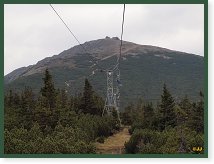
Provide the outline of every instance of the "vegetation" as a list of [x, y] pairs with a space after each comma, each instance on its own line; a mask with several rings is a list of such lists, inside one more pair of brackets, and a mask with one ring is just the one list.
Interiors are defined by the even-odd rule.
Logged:
[[[103, 99], [94, 90], [88, 79], [85, 79], [83, 92], [73, 95], [68, 94], [67, 89], [57, 89], [54, 84], [52, 76], [48, 70], [46, 70], [43, 78], [43, 83], [39, 93], [35, 93], [30, 87], [25, 87], [23, 91], [17, 92], [11, 90], [6, 94], [4, 99], [5, 107], [5, 128], [4, 133], [5, 141], [4, 152], [9, 154], [24, 153], [67, 153], [71, 154], [84, 153], [99, 153], [123, 152], [124, 147], [120, 145], [126, 141], [125, 146], [125, 153], [143, 153], [141, 154], [157, 153], [161, 154], [166, 153], [203, 153], [203, 149], [198, 152], [197, 148], [203, 148], [204, 142], [204, 107], [203, 92], [200, 93], [198, 101], [192, 102], [186, 95], [181, 101], [176, 101], [173, 97], [165, 84], [164, 84], [160, 102], [155, 105], [141, 99], [136, 103], [129, 104], [120, 115], [121, 121], [118, 118], [118, 113], [114, 109], [111, 115], [106, 115], [102, 116], [102, 112], [104, 104]], [[119, 131], [121, 127], [121, 122], [126, 128], [114, 135], [115, 132]], [[128, 131], [127, 127], [130, 127]]]
[[[141, 153], [146, 154], [153, 153], [151, 154], [158, 153], [203, 153], [204, 137], [204, 124], [203, 120], [204, 116], [204, 108], [203, 95], [200, 91], [200, 100], [197, 102], [192, 102], [185, 96], [180, 102], [176, 103], [174, 99], [171, 95], [165, 84], [164, 84], [163, 88], [163, 92], [161, 96], [161, 103], [157, 107], [153, 107], [151, 103], [146, 104], [141, 101], [135, 106], [130, 104], [121, 115], [123, 124], [130, 125], [129, 133], [132, 135], [129, 141], [125, 143], [125, 147], [126, 153]], [[203, 149], [201, 151], [197, 151], [197, 148]]]
[[[160, 95], [162, 88], [163, 81], [166, 83], [172, 95], [179, 97], [184, 97], [187, 93], [190, 100], [197, 101], [198, 99], [198, 91], [203, 90], [204, 84], [204, 58], [200, 56], [172, 51], [173, 52], [149, 51], [144, 53], [137, 50], [135, 50], [127, 54], [121, 62], [121, 80], [123, 87], [121, 87], [121, 105], [123, 110], [127, 106], [129, 102], [137, 103], [137, 100], [141, 97], [143, 97], [145, 102], [151, 102], [155, 105], [156, 102], [161, 100]], [[84, 78], [86, 76], [97, 93], [104, 98], [106, 92], [103, 90], [106, 86], [106, 82], [105, 73], [97, 71], [91, 66], [95, 63], [90, 63], [91, 57], [84, 54], [79, 54], [74, 56], [69, 56], [69, 58], [64, 60], [59, 57], [55, 63], [55, 59], [50, 59], [50, 63], [43, 63], [51, 68], [50, 69], [54, 82], [56, 88], [66, 88], [65, 81], [70, 82], [71, 87], [67, 88], [69, 94], [75, 95], [76, 93], [83, 92]], [[10, 89], [17, 89], [24, 90], [24, 86], [30, 86], [35, 94], [39, 93], [43, 82], [42, 80], [43, 72], [39, 72], [26, 76], [22, 76], [15, 80], [5, 84], [4, 88], [8, 93]], [[104, 60], [99, 61], [99, 65], [105, 68], [107, 68], [113, 64], [117, 60], [115, 55]], [[67, 61], [75, 64], [74, 68], [70, 65], [66, 65]], [[52, 66], [56, 63], [60, 63], [61, 60], [61, 64], [54, 67]], [[92, 74], [92, 71], [95, 71], [95, 76], [87, 76]], [[161, 57], [162, 55], [169, 57], [168, 59]], [[66, 55], [66, 51], [61, 53]], [[7, 79], [6, 75], [4, 79]], [[39, 68], [43, 68], [38, 66]]]
[[8, 94], [5, 97], [5, 129], [4, 133], [5, 139], [5, 153], [67, 153], [96, 153], [96, 148], [94, 143], [97, 138], [102, 142], [103, 138], [112, 135], [114, 131], [118, 129], [118, 127], [115, 123], [116, 119], [112, 116], [106, 116], [101, 117], [102, 109], [104, 102], [93, 90], [92, 86], [87, 79], [85, 80], [84, 93], [76, 96], [71, 96], [67, 95], [66, 90], [60, 90], [55, 88], [52, 77], [47, 69], [43, 80], [44, 85], [43, 86], [38, 97], [36, 97], [31, 88], [26, 87], [21, 93], [17, 93], [10, 90]]

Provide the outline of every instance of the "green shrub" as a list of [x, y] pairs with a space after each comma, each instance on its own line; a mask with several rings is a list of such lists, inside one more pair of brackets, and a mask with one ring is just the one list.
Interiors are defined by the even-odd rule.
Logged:
[[126, 144], [125, 142], [125, 147], [126, 153], [150, 153], [155, 150], [157, 151], [153, 153], [159, 153], [158, 148], [166, 142], [166, 140], [165, 136], [162, 136], [161, 132], [151, 130], [147, 129], [136, 129], [133, 133], [130, 139]]
[[145, 143], [141, 142], [136, 146], [138, 146], [139, 152], [139, 153], [148, 154], [153, 154], [157, 152], [157, 149], [155, 145], [150, 143], [143, 144]]
[[[172, 154], [181, 153], [181, 145], [183, 153], [203, 153], [203, 151], [199, 152], [193, 151], [193, 147], [202, 147], [203, 149], [204, 143], [204, 138], [202, 134], [198, 134], [198, 133], [186, 127], [176, 126], [178, 127], [172, 128], [166, 128], [166, 130], [162, 131], [162, 132], [154, 130], [144, 129], [135, 129], [130, 139], [126, 144], [125, 142], [125, 147], [126, 153], [137, 153], [148, 154], [152, 153], [153, 154], [157, 153]], [[181, 129], [182, 131], [182, 136], [181, 133]]]

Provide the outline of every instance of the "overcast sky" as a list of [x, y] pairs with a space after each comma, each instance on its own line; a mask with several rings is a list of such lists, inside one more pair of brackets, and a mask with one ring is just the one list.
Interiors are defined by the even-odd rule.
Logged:
[[[18, 68], [34, 64], [46, 57], [52, 56], [72, 47], [78, 44], [65, 27], [53, 11], [49, 5], [41, 4], [43, 5], [23, 5], [21, 4], [15, 5], [8, 4], [4, 6], [4, 73], [5, 75]], [[198, 4], [191, 5], [187, 4], [183, 5], [137, 5], [127, 4], [126, 8], [124, 30], [124, 40], [134, 42], [134, 43], [158, 46], [168, 48], [174, 50], [182, 51], [199, 55], [204, 56], [204, 6]], [[53, 5], [58, 12], [68, 25], [77, 37], [81, 43], [92, 40], [103, 38], [106, 36], [120, 36], [123, 5], [97, 5], [93, 4], [89, 5], [75, 5]]]

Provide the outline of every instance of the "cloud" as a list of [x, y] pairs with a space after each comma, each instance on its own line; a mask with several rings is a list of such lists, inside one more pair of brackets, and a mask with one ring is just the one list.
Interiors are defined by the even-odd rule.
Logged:
[[[69, 33], [65, 27], [49, 6], [44, 4], [39, 5], [29, 4], [30, 5], [16, 4], [6, 4], [4, 7], [4, 73], [7, 74], [17, 68], [34, 64], [43, 58], [57, 54], [77, 44], [74, 38]], [[197, 4], [173, 5], [152, 5], [146, 4], [142, 5], [126, 4], [124, 39], [125, 40], [140, 44], [144, 44], [158, 46], [180, 51], [196, 54], [203, 56], [204, 48], [203, 42], [204, 38], [204, 14], [204, 9], [203, 5]], [[69, 5], [54, 5], [55, 8], [78, 38], [81, 43], [92, 40], [103, 38], [106, 36], [120, 36], [123, 6], [119, 4], [111, 5], [97, 5], [93, 4], [89, 5], [84, 5], [73, 4]]]

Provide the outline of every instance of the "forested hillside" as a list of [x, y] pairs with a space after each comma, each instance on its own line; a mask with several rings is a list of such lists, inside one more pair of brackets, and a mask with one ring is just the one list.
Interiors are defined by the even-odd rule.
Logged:
[[[175, 99], [178, 100], [186, 95], [191, 99], [195, 101], [198, 100], [198, 91], [203, 91], [204, 87], [204, 58], [201, 56], [171, 50], [159, 47], [144, 45], [140, 45], [125, 41], [123, 42], [122, 55], [120, 66], [121, 82], [123, 86], [121, 89], [121, 110], [131, 102], [136, 103], [136, 100], [143, 96], [145, 101], [155, 103], [160, 100], [161, 88], [165, 82]], [[4, 77], [5, 83], [4, 87], [6, 93], [10, 90], [22, 91], [26, 86], [30, 86], [37, 97], [42, 84], [43, 71], [48, 68], [51, 72], [53, 76], [53, 80], [56, 88], [64, 89], [68, 91], [68, 93], [73, 95], [83, 92], [84, 80], [86, 77], [94, 87], [94, 90], [104, 99], [106, 95], [106, 73], [95, 65], [95, 61], [103, 68], [107, 69], [113, 66], [117, 60], [119, 49], [120, 40], [117, 38], [105, 38], [84, 43], [83, 45], [88, 50], [89, 54], [83, 53], [81, 46], [76, 46], [51, 57], [46, 58], [33, 65], [15, 70]]]

